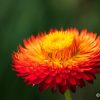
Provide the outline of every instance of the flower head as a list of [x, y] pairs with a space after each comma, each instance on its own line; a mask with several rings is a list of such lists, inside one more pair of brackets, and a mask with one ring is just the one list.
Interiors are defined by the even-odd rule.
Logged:
[[49, 34], [43, 33], [42, 33], [37, 36], [32, 36], [26, 40], [25, 38], [24, 43], [24, 47], [23, 47], [20, 45], [18, 49], [18, 51], [13, 53], [13, 67], [16, 72], [18, 72], [18, 76], [24, 77], [23, 78], [27, 84], [32, 85], [39, 84], [39, 88], [41, 92], [42, 91], [48, 88], [50, 88], [54, 93], [57, 89], [58, 88], [59, 89], [61, 93], [63, 93], [68, 89], [74, 91], [76, 90], [76, 86], [83, 87], [85, 86], [85, 81], [91, 82], [92, 84], [95, 78], [95, 74], [100, 72], [99, 67], [100, 69], [100, 36], [98, 36], [94, 33], [83, 30], [79, 33], [80, 32], [76, 29], [66, 29], [68, 30], [63, 30], [57, 31], [59, 30], [53, 30], [48, 33]]

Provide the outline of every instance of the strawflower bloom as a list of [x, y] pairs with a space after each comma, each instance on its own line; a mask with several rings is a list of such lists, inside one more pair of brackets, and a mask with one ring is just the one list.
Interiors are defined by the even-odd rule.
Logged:
[[18, 76], [23, 77], [24, 81], [29, 85], [34, 85], [38, 84], [39, 86], [39, 90], [42, 91], [48, 89], [46, 88], [50, 88], [52, 92], [55, 92], [58, 88], [62, 94], [63, 93], [68, 89], [74, 92], [76, 90], [76, 86], [83, 87], [85, 86], [85, 81], [88, 81], [89, 83], [93, 83], [94, 79], [96, 78], [95, 75], [96, 73], [100, 73], [100, 69], [99, 71], [100, 65], [100, 36], [97, 36], [95, 33], [91, 32], [87, 32], [87, 30], [83, 30], [80, 32], [76, 29], [74, 29], [70, 28], [72, 29], [62, 30], [64, 29], [58, 30], [49, 30], [51, 31], [47, 33], [49, 34], [44, 33], [40, 33], [40, 34], [36, 36], [32, 36], [29, 38], [24, 40], [24, 46], [19, 45], [18, 51], [15, 51], [13, 54], [13, 68], [18, 74], [17, 73]]

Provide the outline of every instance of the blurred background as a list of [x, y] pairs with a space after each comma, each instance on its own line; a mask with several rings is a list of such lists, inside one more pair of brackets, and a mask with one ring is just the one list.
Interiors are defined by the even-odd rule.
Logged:
[[[56, 28], [58, 29], [63, 28], [65, 29], [71, 27], [75, 27], [79, 29], [80, 30], [85, 28], [89, 30], [87, 31], [92, 31], [97, 33], [98, 35], [100, 32], [100, 0], [0, 0], [0, 100], [64, 100], [64, 97], [58, 92], [54, 94], [51, 93], [49, 89], [40, 94], [38, 90], [38, 86], [33, 87], [29, 86], [26, 85], [21, 78], [17, 77], [16, 78], [16, 73], [12, 71], [12, 59], [11, 55], [14, 50], [16, 50], [18, 45], [23, 42], [23, 39], [28, 37], [33, 34], [37, 34], [37, 33], [46, 31], [47, 32], [52, 28]], [[93, 85], [89, 85], [87, 82], [87, 86], [85, 88], [81, 89], [77, 87], [77, 89], [76, 93], [72, 93], [73, 99], [74, 100], [99, 100], [100, 98], [100, 97], [96, 97], [96, 93], [100, 93], [100, 75], [97, 75], [97, 77]]]

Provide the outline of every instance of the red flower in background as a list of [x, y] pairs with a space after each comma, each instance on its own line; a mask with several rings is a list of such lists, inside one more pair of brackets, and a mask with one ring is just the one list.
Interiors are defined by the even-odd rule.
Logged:
[[46, 33], [42, 33], [37, 36], [31, 36], [29, 39], [25, 40], [24, 41], [24, 47], [23, 47], [20, 45], [18, 49], [18, 51], [13, 53], [13, 67], [16, 72], [18, 72], [18, 76], [24, 77], [23, 78], [27, 84], [32, 85], [39, 84], [39, 88], [41, 92], [42, 91], [48, 88], [50, 88], [54, 93], [57, 89], [58, 88], [59, 89], [61, 93], [63, 93], [68, 89], [74, 91], [76, 90], [76, 86], [83, 87], [85, 86], [85, 81], [87, 81], [91, 83], [93, 82], [95, 78], [95, 74], [100, 72], [98, 68], [100, 68], [100, 36], [97, 37], [96, 33], [88, 32], [86, 30], [82, 30], [79, 34], [79, 31], [76, 29], [69, 29], [67, 30], [63, 30], [57, 31], [59, 30], [50, 31], [47, 35]]

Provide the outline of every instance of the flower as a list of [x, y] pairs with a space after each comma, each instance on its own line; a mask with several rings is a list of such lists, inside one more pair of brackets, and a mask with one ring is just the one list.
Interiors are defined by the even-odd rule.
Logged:
[[32, 36], [29, 38], [24, 40], [24, 47], [20, 45], [18, 49], [18, 51], [13, 53], [13, 69], [17, 72], [18, 72], [17, 76], [23, 77], [24, 81], [29, 85], [32, 85], [39, 84], [39, 87], [40, 91], [47, 90], [45, 89], [50, 88], [52, 92], [55, 92], [58, 88], [62, 94], [63, 93], [68, 89], [72, 90], [73, 92], [76, 90], [76, 86], [83, 87], [85, 86], [85, 81], [92, 83], [96, 77], [95, 76], [96, 73], [100, 73], [100, 69], [99, 71], [100, 65], [100, 36], [97, 36], [95, 33], [91, 32], [87, 32], [87, 30], [83, 30], [80, 32], [76, 29], [69, 29], [65, 30], [61, 29], [62, 30], [49, 30], [51, 31], [47, 33], [49, 34], [43, 33], [42, 33], [37, 36]]

